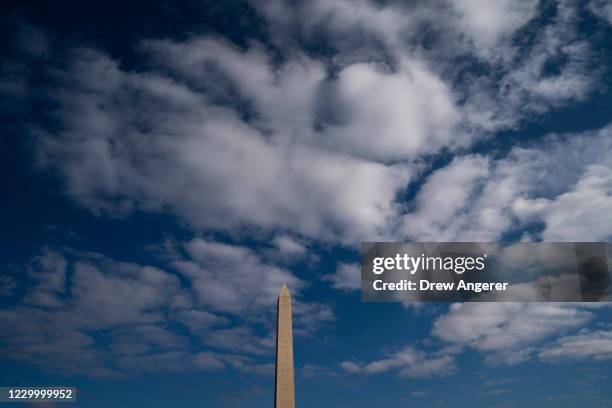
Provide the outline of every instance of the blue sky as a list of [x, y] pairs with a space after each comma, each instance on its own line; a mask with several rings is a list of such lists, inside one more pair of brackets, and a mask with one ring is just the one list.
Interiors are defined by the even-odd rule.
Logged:
[[611, 3], [603, 0], [542, 2], [531, 0], [406, 2], [361, 0], [281, 1], [222, 1], [109, 3], [99, 5], [46, 2], [5, 3], [1, 8], [3, 57], [0, 67], [2, 230], [0, 234], [0, 385], [71, 385], [79, 388], [79, 407], [150, 406], [264, 407], [272, 405], [275, 302], [281, 283], [287, 282], [294, 295], [297, 404], [301, 407], [355, 406], [542, 407], [611, 406], [612, 310], [605, 304], [371, 304], [359, 302], [358, 250], [360, 241], [610, 241], [612, 236]]

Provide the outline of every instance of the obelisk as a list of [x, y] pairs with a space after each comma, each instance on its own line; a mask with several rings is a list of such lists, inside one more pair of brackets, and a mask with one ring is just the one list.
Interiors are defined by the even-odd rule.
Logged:
[[287, 287], [284, 283], [281, 288], [277, 306], [277, 335], [276, 358], [275, 397], [275, 408], [295, 408], [294, 380], [293, 342], [292, 333], [292, 314], [291, 297]]

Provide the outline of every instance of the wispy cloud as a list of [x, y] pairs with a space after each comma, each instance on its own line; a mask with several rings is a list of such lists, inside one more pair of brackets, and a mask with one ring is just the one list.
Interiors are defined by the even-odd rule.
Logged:
[[585, 360], [606, 361], [612, 359], [612, 331], [599, 330], [597, 331], [583, 330], [577, 334], [560, 338], [557, 342], [540, 352], [539, 356], [542, 360], [562, 362], [563, 361], [576, 361]]
[[399, 376], [413, 378], [426, 378], [446, 376], [453, 374], [456, 370], [456, 363], [453, 355], [444, 352], [428, 353], [407, 345], [405, 348], [383, 359], [370, 362], [365, 364], [353, 361], [346, 361], [341, 363], [341, 368], [350, 373], [371, 375], [385, 373], [391, 371], [397, 372]]
[[[35, 365], [47, 370], [98, 376], [117, 376], [145, 372], [182, 372], [195, 370], [234, 369], [242, 372], [269, 373], [274, 347], [274, 304], [281, 282], [288, 282], [297, 296], [303, 284], [290, 273], [266, 264], [248, 249], [196, 239], [185, 244], [185, 255], [180, 262], [170, 260], [165, 269], [115, 260], [99, 254], [74, 251], [62, 252], [47, 248], [32, 259], [27, 271], [33, 283], [22, 298], [13, 305], [0, 310], [0, 321], [8, 327], [0, 335], [2, 357]], [[295, 304], [295, 330], [297, 335], [311, 335], [335, 317], [328, 305], [298, 300]], [[218, 289], [203, 302], [201, 297], [210, 287]], [[193, 264], [196, 272], [186, 273], [185, 263]], [[187, 280], [186, 285], [179, 278], [182, 274]], [[211, 354], [202, 354], [202, 348], [209, 350]], [[175, 329], [181, 324], [187, 331]], [[240, 270], [250, 273], [240, 275]], [[279, 274], [276, 282], [274, 271]]]

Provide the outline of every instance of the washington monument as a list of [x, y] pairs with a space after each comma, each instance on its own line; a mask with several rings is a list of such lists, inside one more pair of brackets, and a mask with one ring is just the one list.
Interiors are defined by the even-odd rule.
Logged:
[[277, 335], [276, 358], [275, 389], [275, 408], [295, 408], [294, 380], [293, 342], [292, 333], [292, 314], [291, 297], [287, 286], [283, 284], [280, 291], [277, 307]]

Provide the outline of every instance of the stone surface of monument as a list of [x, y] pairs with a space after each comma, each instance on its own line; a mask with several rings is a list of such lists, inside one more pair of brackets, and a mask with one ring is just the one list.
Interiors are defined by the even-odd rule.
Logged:
[[275, 408], [295, 408], [294, 380], [293, 340], [292, 335], [292, 312], [291, 297], [287, 286], [283, 283], [278, 300], [277, 311], [277, 333], [275, 387]]

